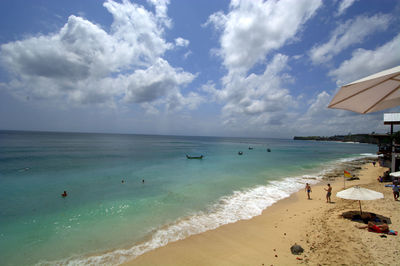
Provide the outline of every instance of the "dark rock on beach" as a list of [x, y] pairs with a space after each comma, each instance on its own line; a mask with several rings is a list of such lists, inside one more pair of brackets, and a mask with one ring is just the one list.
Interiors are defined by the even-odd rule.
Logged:
[[368, 158], [364, 158], [346, 162], [339, 164], [333, 169], [329, 171], [326, 172], [322, 178], [324, 180], [328, 181], [332, 181], [336, 179], [337, 178], [343, 177], [344, 171], [345, 170], [349, 172], [355, 176], [357, 176], [358, 172], [363, 168], [361, 166], [367, 163], [371, 163], [375, 161], [376, 163], [376, 158], [370, 157], [372, 158], [366, 157]]
[[294, 245], [290, 248], [292, 254], [297, 255], [298, 255], [304, 252], [304, 249], [299, 245], [296, 244]]

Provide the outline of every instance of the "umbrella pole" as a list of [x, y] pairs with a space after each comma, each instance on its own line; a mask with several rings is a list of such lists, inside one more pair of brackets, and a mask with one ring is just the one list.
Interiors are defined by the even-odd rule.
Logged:
[[360, 212], [360, 215], [362, 215], [361, 202], [359, 199]]

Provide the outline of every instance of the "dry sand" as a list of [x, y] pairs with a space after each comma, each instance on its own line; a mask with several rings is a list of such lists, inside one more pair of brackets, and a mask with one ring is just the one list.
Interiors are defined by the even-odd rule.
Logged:
[[[400, 265], [400, 236], [387, 235], [384, 239], [378, 234], [355, 228], [359, 223], [342, 218], [341, 214], [346, 211], [359, 210], [358, 201], [353, 201], [336, 198], [336, 193], [343, 189], [343, 177], [335, 181], [324, 181], [312, 188], [311, 200], [307, 200], [306, 191], [300, 191], [266, 209], [261, 215], [248, 220], [226, 225], [219, 228], [178, 241], [144, 254], [127, 263], [127, 265], [293, 265], [297, 264], [316, 265]], [[384, 193], [385, 198], [379, 200], [362, 202], [363, 210], [390, 217], [391, 221], [390, 228], [400, 232], [400, 201], [394, 201], [391, 189], [376, 181], [377, 177], [383, 173], [386, 169], [368, 163], [363, 165], [357, 175], [360, 180], [346, 182], [346, 188], [360, 184], [364, 187]], [[327, 183], [330, 182], [333, 188], [332, 199], [333, 203], [326, 203], [324, 189]], [[300, 255], [292, 255], [289, 248], [296, 243], [304, 247], [304, 252]]]

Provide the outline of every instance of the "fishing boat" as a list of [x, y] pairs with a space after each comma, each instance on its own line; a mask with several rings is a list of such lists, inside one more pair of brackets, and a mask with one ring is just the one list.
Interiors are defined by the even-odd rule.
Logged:
[[203, 159], [203, 155], [199, 156], [192, 156], [186, 155], [186, 158], [189, 159]]

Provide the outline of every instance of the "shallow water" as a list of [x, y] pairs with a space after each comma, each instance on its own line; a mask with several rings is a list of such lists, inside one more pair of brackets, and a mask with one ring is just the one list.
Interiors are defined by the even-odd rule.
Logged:
[[[306, 182], [316, 182], [324, 170], [331, 168], [342, 159], [350, 159], [376, 153], [376, 145], [270, 139], [198, 137], [98, 134], [43, 133], [0, 131], [0, 235], [1, 265], [25, 265], [41, 263], [91, 263], [115, 264], [172, 241], [242, 219], [248, 219], [260, 214], [264, 208], [304, 187], [305, 176], [316, 178]], [[203, 160], [187, 160], [185, 154], [196, 156], [204, 155]], [[65, 199], [60, 196], [65, 189], [69, 193]], [[244, 151], [240, 157], [237, 151]]]

